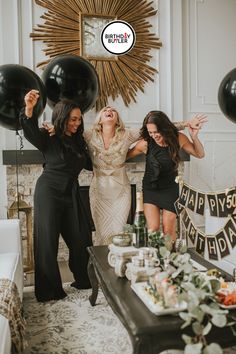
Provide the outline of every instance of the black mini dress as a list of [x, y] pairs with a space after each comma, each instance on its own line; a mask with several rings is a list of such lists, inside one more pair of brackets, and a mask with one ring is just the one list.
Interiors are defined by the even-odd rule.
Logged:
[[163, 147], [159, 145], [151, 138], [148, 142], [148, 148], [146, 156], [146, 164], [144, 176], [143, 181], [143, 197], [144, 203], [154, 204], [160, 208], [176, 213], [174, 202], [178, 199], [179, 195], [179, 185], [176, 181], [177, 172], [175, 168], [175, 165], [170, 156], [169, 149], [168, 147]]

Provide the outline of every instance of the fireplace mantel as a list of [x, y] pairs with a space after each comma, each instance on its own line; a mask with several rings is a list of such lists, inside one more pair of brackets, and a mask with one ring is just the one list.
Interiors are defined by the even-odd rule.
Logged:
[[42, 153], [38, 150], [4, 150], [2, 151], [3, 165], [15, 165], [34, 164], [42, 164], [44, 163], [44, 159]]
[[[25, 165], [32, 164], [41, 164], [41, 166], [44, 162], [44, 159], [42, 153], [38, 150], [3, 150], [2, 153], [3, 161], [3, 165], [22, 165], [27, 164]], [[131, 163], [144, 162], [145, 160], [145, 156], [146, 155], [142, 154], [140, 155], [135, 157], [131, 159], [127, 160], [127, 163]], [[180, 156], [181, 157], [181, 161], [189, 161], [190, 157], [187, 153], [182, 150]]]

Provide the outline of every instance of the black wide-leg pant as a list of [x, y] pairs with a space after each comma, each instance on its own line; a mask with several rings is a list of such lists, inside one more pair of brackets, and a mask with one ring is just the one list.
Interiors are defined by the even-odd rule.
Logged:
[[34, 200], [34, 249], [35, 271], [35, 294], [38, 301], [45, 301], [63, 298], [66, 294], [63, 289], [59, 268], [57, 260], [59, 239], [60, 233], [69, 249], [69, 267], [74, 276], [75, 281], [79, 284], [87, 286], [89, 283], [87, 272], [88, 254], [86, 247], [92, 245], [90, 225], [87, 219], [87, 215], [83, 208], [82, 202], [79, 197], [78, 186], [65, 191], [57, 187], [60, 185], [48, 183], [45, 179], [40, 177], [36, 185]]

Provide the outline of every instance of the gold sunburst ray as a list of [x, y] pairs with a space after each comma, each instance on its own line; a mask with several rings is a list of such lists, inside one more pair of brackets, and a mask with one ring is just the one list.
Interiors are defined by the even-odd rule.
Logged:
[[[100, 93], [96, 105], [97, 110], [107, 104], [109, 96], [114, 100], [120, 95], [127, 107], [132, 101], [136, 103], [136, 96], [139, 91], [144, 92], [145, 84], [149, 81], [153, 81], [158, 70], [148, 64], [152, 58], [152, 49], [160, 49], [162, 44], [160, 40], [152, 30], [152, 26], [148, 18], [156, 15], [157, 11], [153, 6], [153, 1], [143, 0], [34, 0], [36, 4], [47, 10], [40, 18], [45, 22], [36, 26], [30, 36], [35, 41], [42, 41], [46, 47], [42, 50], [48, 58], [36, 66], [44, 68], [51, 59], [62, 54], [73, 54], [84, 57], [93, 65], [97, 72], [100, 84]], [[120, 20], [128, 22], [134, 29], [136, 36], [136, 41], [132, 50], [124, 55], [109, 57], [96, 57], [89, 55], [83, 53], [83, 44], [85, 40], [82, 37], [83, 16], [103, 19], [108, 18]]]

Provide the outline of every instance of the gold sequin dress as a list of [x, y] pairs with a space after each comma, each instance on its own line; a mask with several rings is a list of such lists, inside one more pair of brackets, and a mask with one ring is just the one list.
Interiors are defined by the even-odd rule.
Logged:
[[112, 140], [108, 149], [105, 149], [101, 133], [94, 130], [87, 130], [84, 135], [88, 146], [93, 165], [93, 169], [94, 173], [89, 192], [91, 211], [96, 230], [93, 245], [108, 245], [111, 241], [111, 236], [122, 231], [125, 223], [126, 225], [131, 203], [131, 189], [125, 166], [126, 155], [131, 144], [138, 140], [139, 134], [139, 130], [127, 129], [119, 136], [115, 136]]

